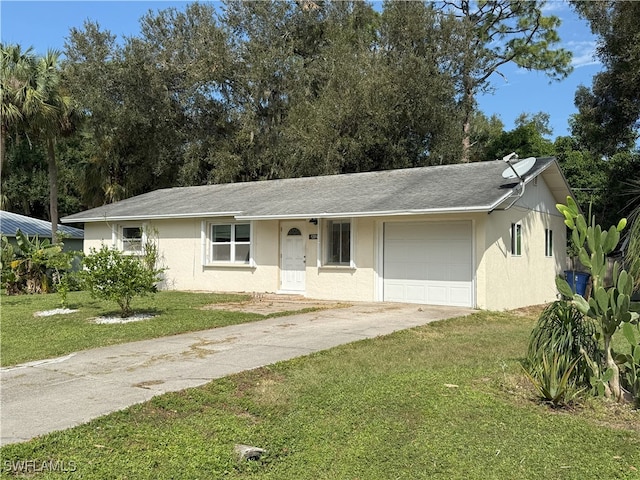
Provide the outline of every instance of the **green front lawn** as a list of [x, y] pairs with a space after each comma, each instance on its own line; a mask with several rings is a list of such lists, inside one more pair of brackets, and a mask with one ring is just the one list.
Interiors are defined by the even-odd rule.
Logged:
[[[206, 479], [412, 479], [640, 479], [640, 415], [631, 409], [592, 399], [574, 410], [554, 410], [536, 402], [519, 366], [535, 318], [506, 313], [480, 312], [469, 317], [434, 323], [423, 327], [351, 344], [212, 382], [206, 386], [165, 395], [66, 431], [51, 434], [27, 443], [2, 448], [3, 469], [22, 461], [54, 462], [75, 468], [75, 472], [38, 474], [33, 478]], [[266, 448], [269, 452], [261, 461], [238, 463], [232, 450], [237, 442]]]
[[168, 291], [163, 291], [150, 296], [134, 299], [132, 306], [135, 311], [156, 314], [153, 319], [123, 324], [96, 324], [90, 320], [99, 316], [118, 316], [119, 312], [115, 303], [91, 299], [87, 292], [70, 292], [68, 302], [70, 309], [78, 309], [77, 313], [41, 317], [34, 316], [35, 312], [52, 310], [60, 307], [60, 299], [56, 294], [42, 295], [1, 296], [0, 341], [0, 359], [2, 366], [13, 365], [29, 361], [50, 358], [85, 349], [218, 327], [262, 319], [262, 315], [214, 310], [201, 310], [202, 306], [215, 303], [247, 300], [245, 296]]

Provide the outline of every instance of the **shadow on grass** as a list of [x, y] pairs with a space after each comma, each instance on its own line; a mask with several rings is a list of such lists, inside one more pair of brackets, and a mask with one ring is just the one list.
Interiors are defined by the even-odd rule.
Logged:
[[291, 316], [308, 313], [319, 311], [324, 309], [323, 308], [317, 307], [310, 307], [297, 310], [287, 310], [279, 312], [274, 312], [267, 314], [258, 314], [265, 319]]
[[145, 308], [141, 309], [134, 309], [130, 315], [123, 317], [121, 310], [112, 310], [100, 312], [96, 315], [96, 318], [109, 318], [116, 317], [121, 318], [124, 320], [133, 317], [137, 315], [151, 315], [153, 318], [146, 318], [146, 320], [150, 320], [157, 317], [167, 313], [167, 309], [153, 308]]

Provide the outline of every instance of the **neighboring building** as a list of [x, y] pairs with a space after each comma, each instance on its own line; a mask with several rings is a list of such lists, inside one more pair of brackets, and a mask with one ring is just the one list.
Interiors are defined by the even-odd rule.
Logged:
[[[0, 232], [2, 236], [6, 236], [10, 242], [15, 244], [15, 237], [18, 229], [30, 237], [37, 236], [41, 239], [51, 239], [52, 235], [51, 228], [51, 223], [43, 220], [37, 219], [14, 213], [0, 210]], [[83, 245], [84, 231], [80, 229], [62, 225], [58, 225], [58, 230], [61, 234], [65, 251], [83, 251]]]
[[63, 223], [85, 222], [85, 252], [104, 243], [134, 253], [141, 247], [141, 231], [154, 230], [166, 271], [167, 287], [182, 290], [233, 291], [297, 293], [313, 298], [349, 301], [387, 301], [462, 306], [499, 310], [549, 302], [556, 298], [555, 276], [561, 273], [566, 263], [566, 228], [554, 205], [564, 202], [571, 192], [554, 158], [539, 158], [521, 179], [505, 179], [502, 174], [509, 165], [499, 161], [327, 176], [177, 188], [159, 190], [63, 218]]

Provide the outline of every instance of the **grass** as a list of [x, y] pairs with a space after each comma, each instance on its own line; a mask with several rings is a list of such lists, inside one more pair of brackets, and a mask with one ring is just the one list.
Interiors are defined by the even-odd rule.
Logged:
[[200, 309], [206, 304], [247, 300], [245, 296], [169, 291], [163, 291], [150, 296], [135, 299], [133, 305], [135, 311], [156, 314], [153, 319], [123, 324], [95, 324], [90, 319], [100, 316], [119, 316], [116, 304], [92, 299], [87, 292], [70, 292], [68, 299], [69, 309], [79, 309], [77, 313], [35, 318], [35, 312], [60, 308], [60, 299], [56, 294], [44, 295], [1, 296], [0, 361], [3, 366], [55, 357], [86, 349], [218, 327], [263, 319], [263, 315]]
[[[202, 387], [167, 394], [72, 429], [1, 449], [4, 477], [8, 479], [7, 466], [22, 461], [55, 462], [75, 468], [74, 473], [50, 472], [38, 474], [35, 478], [195, 479], [202, 478], [257, 479], [591, 479], [640, 479], [640, 419], [637, 411], [594, 399], [573, 410], [553, 410], [535, 400], [520, 367], [534, 319], [530, 316], [481, 312], [468, 317], [433, 323], [427, 326], [342, 346], [312, 355], [217, 380]], [[232, 450], [237, 442], [266, 448], [269, 452], [261, 461], [239, 463]]]

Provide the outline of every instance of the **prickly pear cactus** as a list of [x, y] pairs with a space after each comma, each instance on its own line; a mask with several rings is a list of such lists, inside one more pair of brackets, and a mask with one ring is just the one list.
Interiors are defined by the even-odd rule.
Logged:
[[606, 271], [606, 256], [615, 250], [620, 240], [620, 235], [627, 223], [626, 219], [621, 219], [617, 226], [612, 226], [606, 231], [595, 223], [594, 217], [588, 225], [583, 213], [581, 214], [574, 200], [568, 196], [567, 205], [557, 204], [557, 210], [565, 216], [565, 223], [571, 231], [571, 242], [578, 251], [579, 260], [590, 272], [593, 286], [592, 295], [588, 300], [573, 291], [565, 280], [559, 276], [555, 281], [560, 292], [565, 296], [572, 299], [581, 312], [599, 321], [601, 335], [604, 342], [605, 366], [603, 373], [608, 379], [606, 393], [621, 401], [623, 393], [620, 383], [620, 369], [615, 361], [611, 347], [611, 339], [622, 323], [638, 322], [638, 313], [631, 310], [631, 296], [633, 291], [634, 279], [615, 262], [613, 270], [612, 285], [606, 287], [604, 283]]

